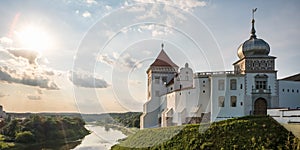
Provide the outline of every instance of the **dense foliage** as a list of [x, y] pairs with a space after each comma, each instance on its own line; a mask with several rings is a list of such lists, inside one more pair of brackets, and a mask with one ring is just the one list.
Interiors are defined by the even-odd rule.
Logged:
[[110, 124], [118, 125], [130, 128], [134, 127], [139, 128], [140, 126], [140, 117], [142, 113], [140, 112], [128, 112], [124, 113], [113, 113], [103, 114], [103, 116], [102, 118], [97, 120], [98, 123], [101, 124], [105, 125]]
[[198, 125], [190, 125], [174, 127], [147, 129], [141, 130], [135, 134], [130, 136], [119, 144], [112, 147], [113, 150], [136, 149], [212, 149], [300, 149], [300, 144], [299, 139], [295, 138], [294, 135], [270, 117], [256, 117], [253, 116], [249, 117], [244, 117], [235, 119], [231, 119], [210, 124]]
[[24, 119], [13, 119], [9, 122], [1, 129], [1, 133], [5, 139], [1, 141], [7, 141], [19, 143], [41, 143], [47, 141], [56, 141], [60, 140], [66, 142], [70, 140], [76, 140], [82, 138], [89, 133], [84, 127], [85, 123], [81, 118], [76, 117], [70, 118], [72, 117], [60, 117], [50, 116], [32, 115], [28, 118]]

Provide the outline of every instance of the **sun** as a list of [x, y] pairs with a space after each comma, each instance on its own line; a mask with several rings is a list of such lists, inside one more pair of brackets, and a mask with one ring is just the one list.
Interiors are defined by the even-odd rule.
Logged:
[[53, 41], [50, 35], [46, 31], [46, 30], [39, 26], [29, 25], [19, 29], [21, 30], [16, 32], [16, 33], [20, 43], [23, 48], [34, 50], [40, 52], [41, 52], [45, 50], [50, 49], [53, 44]]

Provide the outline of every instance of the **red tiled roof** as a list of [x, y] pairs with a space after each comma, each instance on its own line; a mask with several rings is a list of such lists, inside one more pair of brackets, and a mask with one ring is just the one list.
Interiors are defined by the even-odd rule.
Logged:
[[156, 59], [150, 66], [167, 66], [174, 67], [178, 67], [168, 56], [165, 52], [166, 51], [162, 50], [161, 51]]

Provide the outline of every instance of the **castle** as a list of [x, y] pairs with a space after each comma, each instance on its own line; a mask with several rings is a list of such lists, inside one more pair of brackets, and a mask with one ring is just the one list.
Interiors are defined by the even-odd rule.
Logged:
[[233, 64], [234, 71], [208, 72], [198, 72], [194, 73], [187, 63], [181, 69], [167, 56], [162, 43], [162, 49], [155, 61], [152, 63], [147, 71], [148, 78], [147, 101], [144, 106], [140, 124], [140, 128], [162, 127], [187, 124], [189, 123], [212, 122], [230, 118], [251, 115], [267, 115], [267, 110], [273, 108], [295, 108], [300, 107], [300, 84], [299, 80], [300, 74], [296, 75], [291, 79], [293, 77], [277, 80], [277, 70], [275, 70], [275, 63], [276, 57], [269, 55], [270, 51], [270, 45], [262, 39], [257, 38], [254, 26], [255, 21], [252, 17], [252, 26], [250, 38], [241, 44], [238, 48], [237, 54], [240, 59]]

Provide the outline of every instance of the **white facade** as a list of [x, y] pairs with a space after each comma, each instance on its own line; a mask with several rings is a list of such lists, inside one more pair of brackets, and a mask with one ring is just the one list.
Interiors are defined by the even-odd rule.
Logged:
[[196, 72], [195, 74], [188, 64], [178, 70], [179, 67], [170, 59], [164, 51], [162, 46], [162, 50], [155, 61], [150, 66], [147, 71], [148, 77], [148, 97], [147, 101], [144, 105], [144, 109], [141, 118], [141, 128], [161, 127], [179, 125], [190, 123], [211, 122], [237, 117], [249, 115], [267, 115], [267, 109], [283, 107], [300, 107], [300, 82], [277, 80], [277, 70], [275, 70], [275, 57], [269, 55], [270, 49], [269, 45], [264, 40], [256, 38], [253, 19], [252, 24], [252, 29], [250, 39], [241, 44], [238, 49], [238, 54], [239, 60], [234, 63], [234, 71], [206, 72]]
[[279, 105], [281, 107], [288, 107], [292, 109], [296, 109], [298, 106], [300, 109], [300, 81], [296, 82], [298, 81], [280, 80], [278, 81], [279, 85], [279, 100], [280, 98]]
[[281, 123], [300, 123], [300, 109], [293, 109], [283, 108], [280, 108], [276, 109], [268, 109], [268, 115], [269, 115], [277, 121]]

